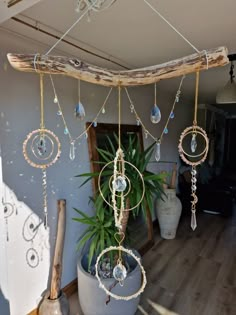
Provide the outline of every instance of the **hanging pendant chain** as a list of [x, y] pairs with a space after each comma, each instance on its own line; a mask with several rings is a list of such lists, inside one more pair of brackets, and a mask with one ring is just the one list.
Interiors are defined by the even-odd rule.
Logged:
[[179, 99], [181, 92], [182, 85], [185, 78], [185, 74], [181, 79], [178, 89], [176, 93], [174, 101], [171, 109], [165, 124], [160, 136], [161, 137], [156, 137], [146, 128], [137, 111], [134, 106], [134, 104], [131, 98], [127, 88], [125, 86], [125, 91], [128, 99], [130, 103], [130, 107], [132, 110], [137, 120], [139, 121], [145, 132], [145, 134], [149, 135], [155, 142], [160, 143], [161, 143], [164, 133], [164, 132], [168, 125], [170, 120], [170, 116], [173, 111], [174, 113], [174, 111], [176, 104], [179, 100]]
[[194, 112], [194, 116], [193, 125], [196, 126], [197, 124], [197, 117], [198, 101], [199, 85], [199, 71], [197, 71], [196, 74], [196, 78], [195, 93], [195, 99]]
[[41, 118], [40, 127], [41, 129], [45, 129], [44, 118], [44, 90], [43, 79], [43, 75], [44, 74], [40, 73], [40, 100], [41, 114]]
[[121, 149], [121, 87], [119, 84], [118, 89], [118, 148]]
[[58, 110], [60, 111], [62, 120], [64, 125], [64, 128], [68, 130], [68, 134], [70, 142], [71, 143], [76, 141], [83, 137], [85, 135], [86, 135], [89, 130], [97, 120], [100, 115], [105, 107], [107, 103], [113, 89], [113, 87], [111, 87], [107, 95], [103, 104], [95, 117], [89, 126], [80, 134], [77, 137], [73, 138], [66, 122], [65, 117], [62, 110], [58, 96], [52, 76], [50, 74], [50, 78], [54, 94], [54, 95], [57, 100]]
[[81, 97], [81, 91], [80, 84], [81, 82], [79, 78], [78, 83], [78, 102], [80, 105]]
[[157, 87], [155, 82], [154, 89], [154, 103], [156, 106], [157, 102]]

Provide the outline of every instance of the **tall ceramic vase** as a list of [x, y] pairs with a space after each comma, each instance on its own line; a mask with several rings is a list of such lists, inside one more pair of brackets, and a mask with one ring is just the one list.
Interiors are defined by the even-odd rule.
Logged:
[[162, 199], [158, 199], [156, 205], [156, 212], [159, 223], [160, 229], [161, 237], [165, 239], [173, 239], [175, 238], [178, 225], [182, 210], [182, 205], [179, 199], [176, 195], [176, 190], [174, 189], [164, 189], [165, 195], [163, 195], [163, 201]]

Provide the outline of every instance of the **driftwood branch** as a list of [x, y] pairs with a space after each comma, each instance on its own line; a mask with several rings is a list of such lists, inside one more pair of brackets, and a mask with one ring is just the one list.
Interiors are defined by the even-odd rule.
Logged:
[[61, 74], [85, 81], [105, 86], [116, 86], [120, 84], [122, 86], [134, 86], [150, 84], [157, 82], [161, 80], [180, 76], [198, 71], [225, 65], [229, 62], [227, 55], [228, 52], [226, 47], [218, 47], [218, 48], [207, 50], [165, 63], [144, 68], [131, 70], [116, 71], [104, 69], [84, 62], [75, 58], [62, 57], [56, 56], [40, 55], [8, 54], [8, 59], [13, 68], [26, 72], [40, 72], [49, 74]]
[[58, 201], [57, 205], [58, 209], [58, 217], [57, 232], [55, 248], [53, 263], [52, 274], [51, 282], [50, 295], [50, 299], [54, 300], [58, 298], [61, 292], [61, 284], [62, 266], [63, 250], [65, 233], [66, 217], [66, 201], [62, 199]]

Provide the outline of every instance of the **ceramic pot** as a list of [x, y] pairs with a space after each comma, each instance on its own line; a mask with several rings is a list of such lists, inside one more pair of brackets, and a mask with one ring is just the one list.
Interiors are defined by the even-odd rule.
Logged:
[[165, 189], [164, 191], [165, 195], [163, 195], [163, 201], [162, 199], [158, 199], [156, 205], [156, 212], [159, 223], [160, 229], [161, 237], [165, 239], [173, 239], [175, 238], [178, 225], [182, 210], [182, 205], [179, 199], [176, 195], [176, 190], [174, 189]]
[[[87, 268], [87, 254], [79, 258], [77, 269], [78, 273], [78, 290], [80, 305], [84, 315], [119, 315], [123, 314], [128, 315], [133, 315], [136, 313], [137, 309], [140, 299], [140, 297], [127, 301], [117, 300], [110, 298], [110, 302], [106, 304], [108, 297], [106, 293], [99, 287], [99, 283], [95, 276], [90, 275], [89, 273], [85, 271]], [[125, 296], [131, 295], [139, 290], [141, 283], [142, 278], [140, 268], [138, 267], [136, 262], [132, 258], [130, 265], [135, 266], [133, 270], [128, 275], [122, 287], [118, 284], [111, 290], [115, 294]], [[107, 288], [114, 285], [114, 279], [105, 279], [101, 281]]]
[[39, 315], [68, 315], [70, 314], [69, 305], [68, 299], [64, 293], [61, 294], [60, 297], [54, 300], [50, 300], [49, 297], [49, 293], [45, 295], [44, 298], [41, 303], [39, 309]]

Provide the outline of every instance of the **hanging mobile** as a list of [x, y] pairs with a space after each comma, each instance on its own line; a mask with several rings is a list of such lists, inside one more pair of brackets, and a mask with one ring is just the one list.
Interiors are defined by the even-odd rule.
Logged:
[[[118, 246], [111, 246], [103, 250], [98, 257], [95, 266], [96, 275], [100, 287], [110, 296], [117, 300], [125, 300], [127, 301], [137, 297], [143, 292], [147, 282], [145, 271], [141, 263], [140, 258], [135, 255], [132, 251], [122, 246], [122, 244], [125, 238], [125, 234], [122, 230], [122, 220], [124, 211], [130, 211], [137, 207], [143, 200], [145, 192], [145, 187], [143, 177], [139, 170], [129, 162], [125, 161], [123, 151], [121, 147], [121, 88], [119, 85], [118, 93], [119, 97], [118, 102], [119, 115], [118, 122], [118, 148], [114, 160], [107, 163], [102, 169], [99, 174], [98, 182], [99, 192], [104, 200], [114, 211], [115, 225], [118, 229], [118, 232], [114, 234], [114, 237], [118, 243]], [[140, 288], [133, 294], [126, 296], [117, 295], [111, 292], [102, 282], [99, 275], [99, 264], [102, 257], [110, 251], [118, 251], [118, 258], [116, 262], [116, 265], [113, 270], [113, 277], [122, 287], [125, 283], [125, 280], [127, 276], [127, 270], [123, 262], [122, 253], [123, 252], [129, 255], [134, 259], [135, 259], [140, 268], [142, 275], [142, 282]], [[125, 166], [128, 166], [137, 172], [142, 182], [142, 193], [136, 205], [129, 209], [125, 209], [125, 199], [132, 189], [131, 181], [125, 173]], [[113, 163], [113, 173], [108, 181], [111, 194], [111, 202], [105, 198], [102, 188], [102, 176], [106, 169], [110, 167]]]
[[40, 129], [35, 130], [29, 133], [26, 138], [23, 144], [23, 154], [26, 161], [33, 167], [42, 169], [42, 176], [43, 198], [44, 221], [45, 229], [48, 225], [47, 220], [48, 213], [47, 208], [47, 179], [46, 168], [54, 164], [58, 159], [60, 155], [61, 151], [61, 146], [58, 138], [51, 130], [45, 129], [44, 118], [44, 102], [43, 79], [43, 74], [40, 74], [40, 88], [41, 110], [41, 118]]
[[[209, 142], [206, 132], [202, 128], [197, 125], [197, 112], [198, 100], [199, 78], [199, 72], [197, 72], [196, 75], [195, 103], [194, 112], [194, 116], [193, 125], [187, 128], [182, 132], [180, 137], [179, 142], [178, 148], [181, 159], [188, 165], [192, 166], [191, 175], [192, 175], [191, 182], [191, 195], [193, 199], [191, 202], [191, 210], [192, 214], [191, 219], [191, 226], [194, 231], [197, 227], [196, 214], [196, 206], [198, 199], [196, 194], [197, 186], [197, 177], [196, 179], [197, 173], [196, 166], [204, 162], [208, 154]], [[187, 152], [183, 147], [183, 142], [189, 134], [191, 137], [190, 146], [190, 150]], [[198, 142], [201, 138], [202, 140], [200, 148], [200, 153], [196, 152], [198, 147], [197, 138], [198, 136]]]

